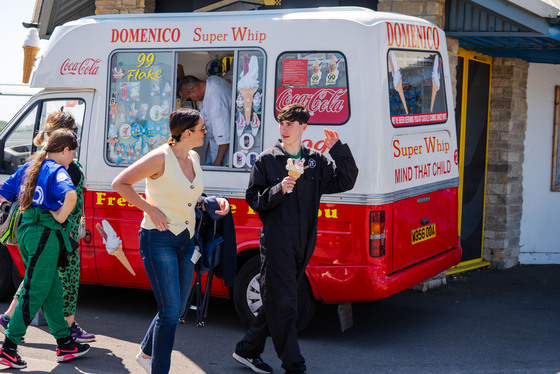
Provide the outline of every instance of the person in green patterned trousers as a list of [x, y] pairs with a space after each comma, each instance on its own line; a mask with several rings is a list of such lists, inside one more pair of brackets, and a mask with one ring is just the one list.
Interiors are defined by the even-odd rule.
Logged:
[[[75, 317], [77, 304], [80, 272], [80, 265], [79, 250], [77, 249], [68, 256], [68, 265], [65, 267], [59, 267], [58, 270], [63, 287], [63, 299], [64, 315], [70, 328], [71, 335], [79, 343], [95, 341], [95, 335], [87, 332], [75, 321]], [[78, 229], [83, 212], [83, 192], [84, 176], [81, 165], [78, 161], [74, 160], [68, 167], [68, 172], [76, 189], [78, 199], [76, 204], [69, 216], [66, 223], [66, 230], [70, 235], [72, 240], [77, 239]], [[44, 146], [50, 135], [56, 130], [62, 128], [66, 128], [78, 133], [78, 127], [72, 114], [65, 112], [62, 109], [54, 111], [49, 114], [45, 122], [45, 128], [38, 133], [34, 140], [36, 146]], [[18, 302], [22, 290], [23, 284], [20, 285], [8, 309], [5, 313], [0, 315], [0, 332], [4, 333], [6, 328]]]

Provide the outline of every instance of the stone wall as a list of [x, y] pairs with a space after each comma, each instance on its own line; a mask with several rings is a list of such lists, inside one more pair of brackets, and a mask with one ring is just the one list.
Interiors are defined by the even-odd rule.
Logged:
[[102, 14], [124, 14], [153, 13], [155, 10], [155, 0], [95, 0], [96, 11], [95, 11], [97, 15]]
[[380, 11], [400, 13], [419, 17], [427, 20], [435, 24], [439, 27], [443, 29], [445, 24], [445, 0], [379, 0], [377, 10]]
[[492, 68], [490, 115], [488, 142], [485, 221], [483, 252], [483, 258], [491, 262], [494, 267], [501, 269], [509, 268], [518, 264], [520, 247], [519, 243], [523, 196], [522, 175], [522, 167], [524, 159], [524, 145], [527, 116], [527, 79], [529, 63], [525, 60], [506, 58], [494, 58]]

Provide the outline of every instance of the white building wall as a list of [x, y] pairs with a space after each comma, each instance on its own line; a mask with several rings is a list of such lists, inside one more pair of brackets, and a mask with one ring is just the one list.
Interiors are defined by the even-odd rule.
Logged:
[[560, 85], [560, 65], [530, 63], [527, 87], [527, 100], [528, 108], [523, 169], [523, 210], [521, 222], [520, 249], [520, 255], [519, 259], [521, 264], [560, 264], [560, 192], [551, 192], [552, 147], [554, 100], [555, 85]]

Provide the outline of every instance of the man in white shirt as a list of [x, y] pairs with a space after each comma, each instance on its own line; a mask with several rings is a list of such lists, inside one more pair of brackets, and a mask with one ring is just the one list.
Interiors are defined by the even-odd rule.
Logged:
[[184, 99], [198, 102], [198, 107], [203, 118], [208, 132], [208, 147], [206, 153], [206, 164], [216, 166], [226, 166], [228, 161], [227, 152], [230, 141], [231, 125], [232, 127], [231, 116], [232, 92], [231, 84], [221, 77], [215, 76], [211, 76], [205, 81], [199, 79], [193, 76], [186, 76], [181, 80], [179, 88], [179, 95]]

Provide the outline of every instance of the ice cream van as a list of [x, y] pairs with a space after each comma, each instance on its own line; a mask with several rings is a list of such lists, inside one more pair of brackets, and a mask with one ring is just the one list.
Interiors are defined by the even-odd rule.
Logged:
[[[250, 322], [260, 305], [259, 280], [259, 217], [244, 201], [251, 166], [259, 153], [274, 144], [279, 133], [275, 117], [282, 107], [295, 102], [305, 104], [312, 114], [303, 144], [326, 154], [323, 128], [336, 130], [343, 142], [348, 142], [361, 171], [354, 189], [344, 193], [324, 196], [318, 213], [318, 244], [306, 271], [307, 276], [300, 293], [300, 328], [310, 321], [317, 303], [350, 303], [380, 300], [432, 277], [459, 263], [461, 256], [458, 233], [458, 153], [449, 64], [444, 31], [432, 24], [419, 18], [352, 7], [237, 12], [109, 15], [91, 16], [56, 27], [46, 48], [38, 53], [30, 85], [41, 89], [0, 132], [0, 174], [4, 181], [37, 149], [31, 142], [49, 112], [62, 107], [76, 117], [80, 130], [81, 144], [77, 156], [85, 171], [87, 235], [80, 243], [83, 284], [144, 288], [150, 287], [139, 253], [138, 232], [142, 213], [113, 191], [110, 183], [119, 172], [162, 143], [169, 137], [169, 114], [179, 106], [198, 104], [183, 101], [176, 95], [179, 70], [204, 80], [215, 75], [231, 84], [230, 127], [226, 166], [203, 165], [206, 194], [229, 197], [237, 236], [237, 276], [233, 288], [216, 278], [212, 285], [212, 295], [232, 298], [242, 322]], [[0, 250], [0, 288], [3, 298], [12, 296], [12, 271], [23, 274], [24, 268], [16, 246]], [[117, 256], [108, 252], [100, 232], [94, 228], [101, 224], [121, 239], [123, 252], [133, 271], [124, 266]], [[206, 148], [198, 149], [204, 161]], [[135, 187], [142, 193], [145, 186], [140, 183]]]

